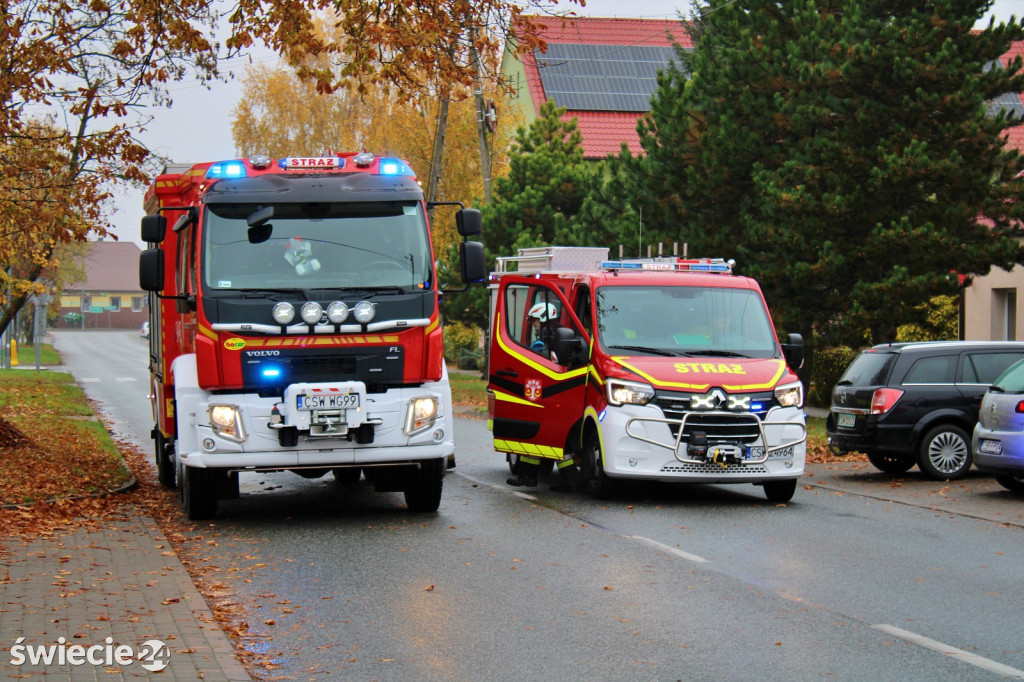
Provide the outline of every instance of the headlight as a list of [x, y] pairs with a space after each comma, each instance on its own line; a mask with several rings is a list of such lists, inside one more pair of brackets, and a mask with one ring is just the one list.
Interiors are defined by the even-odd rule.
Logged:
[[341, 324], [348, 317], [349, 311], [348, 307], [343, 301], [335, 301], [328, 305], [327, 312], [328, 320], [333, 324]]
[[240, 410], [237, 405], [225, 404], [209, 404], [208, 411], [211, 426], [214, 432], [226, 439], [238, 442], [242, 442], [247, 439], [242, 424]]
[[609, 404], [617, 406], [625, 404], [644, 405], [654, 398], [654, 390], [650, 385], [617, 379], [609, 379], [607, 383], [607, 399]]
[[775, 398], [782, 407], [803, 407], [802, 383], [798, 382], [796, 383], [776, 387], [774, 391]]
[[301, 319], [307, 324], [312, 325], [320, 321], [323, 311], [321, 305], [315, 302], [308, 302], [302, 305], [300, 312]]
[[294, 318], [294, 308], [289, 302], [279, 302], [274, 306], [272, 314], [274, 319], [278, 324], [285, 325], [291, 322]]
[[436, 419], [438, 406], [438, 401], [436, 397], [432, 396], [425, 396], [412, 399], [408, 402], [406, 422], [404, 430], [407, 435], [412, 435], [429, 428], [433, 425]]
[[368, 301], [360, 301], [354, 306], [353, 313], [356, 320], [357, 321], [362, 324], [366, 324], [372, 320], [375, 314], [375, 309], [373, 304]]

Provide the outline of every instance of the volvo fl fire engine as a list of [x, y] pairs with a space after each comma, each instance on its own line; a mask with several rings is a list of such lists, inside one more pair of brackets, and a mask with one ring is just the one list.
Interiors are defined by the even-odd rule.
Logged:
[[[332, 473], [342, 483], [365, 477], [380, 491], [402, 491], [411, 510], [432, 511], [439, 505], [445, 468], [454, 455], [452, 407], [439, 318], [439, 292], [427, 212], [420, 186], [405, 161], [362, 153], [315, 158], [250, 159], [198, 164], [164, 172], [147, 191], [141, 237], [151, 246], [140, 256], [140, 283], [150, 294], [150, 366], [158, 479], [166, 486], [179, 486], [187, 516], [198, 519], [215, 514], [218, 498], [237, 496], [239, 472], [290, 470], [310, 478]], [[482, 280], [486, 274], [481, 244], [464, 239], [481, 231], [480, 212], [464, 208], [456, 213], [464, 280]]]
[[732, 261], [668, 257], [610, 261], [606, 248], [550, 247], [520, 250], [516, 257], [500, 258], [491, 279], [492, 305], [489, 365], [489, 417], [495, 450], [506, 453], [511, 465], [522, 456], [554, 460], [573, 459], [589, 494], [606, 499], [620, 479], [643, 479], [695, 483], [750, 483], [761, 486], [770, 501], [789, 501], [805, 466], [806, 432], [802, 385], [792, 369], [802, 362], [803, 340], [795, 333], [780, 345], [758, 283], [732, 273]]

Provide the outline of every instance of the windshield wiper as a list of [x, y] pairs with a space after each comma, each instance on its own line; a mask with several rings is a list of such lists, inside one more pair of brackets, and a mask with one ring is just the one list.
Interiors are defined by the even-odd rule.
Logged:
[[642, 352], [671, 357], [677, 356], [677, 353], [668, 350], [656, 348], [640, 346], [621, 346], [618, 345], [614, 346], [610, 346], [611, 349], [618, 349]]
[[691, 357], [725, 357], [748, 358], [751, 356], [742, 353], [730, 351], [718, 350], [706, 350], [704, 351], [691, 351], [681, 352], [680, 355]]
[[398, 294], [407, 292], [407, 288], [402, 286], [390, 285], [384, 286], [360, 287], [319, 287], [306, 290], [319, 292], [323, 291], [330, 292], [365, 293], [391, 293]]

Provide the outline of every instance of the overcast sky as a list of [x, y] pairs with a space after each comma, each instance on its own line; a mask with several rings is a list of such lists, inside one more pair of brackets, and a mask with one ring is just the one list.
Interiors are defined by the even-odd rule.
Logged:
[[[191, 81], [170, 86], [174, 102], [171, 108], [155, 108], [151, 110], [154, 118], [141, 138], [152, 149], [166, 155], [176, 162], [199, 162], [235, 158], [230, 125], [233, 110], [240, 96], [240, 86], [237, 79], [224, 83], [216, 83], [209, 89]], [[677, 2], [670, 0], [646, 0], [626, 4], [619, 0], [588, 0], [585, 8], [576, 8], [577, 13], [585, 16], [672, 19], [678, 17], [677, 8], [685, 14], [689, 11], [690, 1]], [[113, 218], [114, 230], [119, 239], [139, 242], [139, 221], [143, 215], [142, 204], [143, 191], [131, 189], [119, 193]], [[1024, 0], [996, 0], [993, 11], [998, 20], [1006, 20], [1011, 15], [1024, 18]], [[249, 59], [239, 59], [225, 65], [223, 71], [241, 74]], [[275, 55], [264, 52], [252, 56], [256, 62], [276, 63]], [[622, 12], [633, 7], [636, 11]]]

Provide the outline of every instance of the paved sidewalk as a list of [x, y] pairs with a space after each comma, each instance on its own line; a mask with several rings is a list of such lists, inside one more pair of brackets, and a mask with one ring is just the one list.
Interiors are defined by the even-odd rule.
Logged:
[[[65, 536], [44, 536], [28, 541], [4, 539], [9, 554], [6, 565], [0, 565], [0, 678], [44, 676], [59, 680], [107, 680], [149, 678], [184, 680], [247, 680], [251, 679], [234, 655], [232, 644], [216, 623], [208, 606], [193, 584], [189, 574], [151, 517], [140, 511], [101, 530], [80, 530]], [[149, 653], [149, 660], [128, 661], [128, 649], [145, 657]], [[48, 665], [39, 662], [39, 655], [52, 652], [56, 658]], [[151, 639], [164, 643], [167, 649], [159, 653], [157, 644], [147, 644]]]

